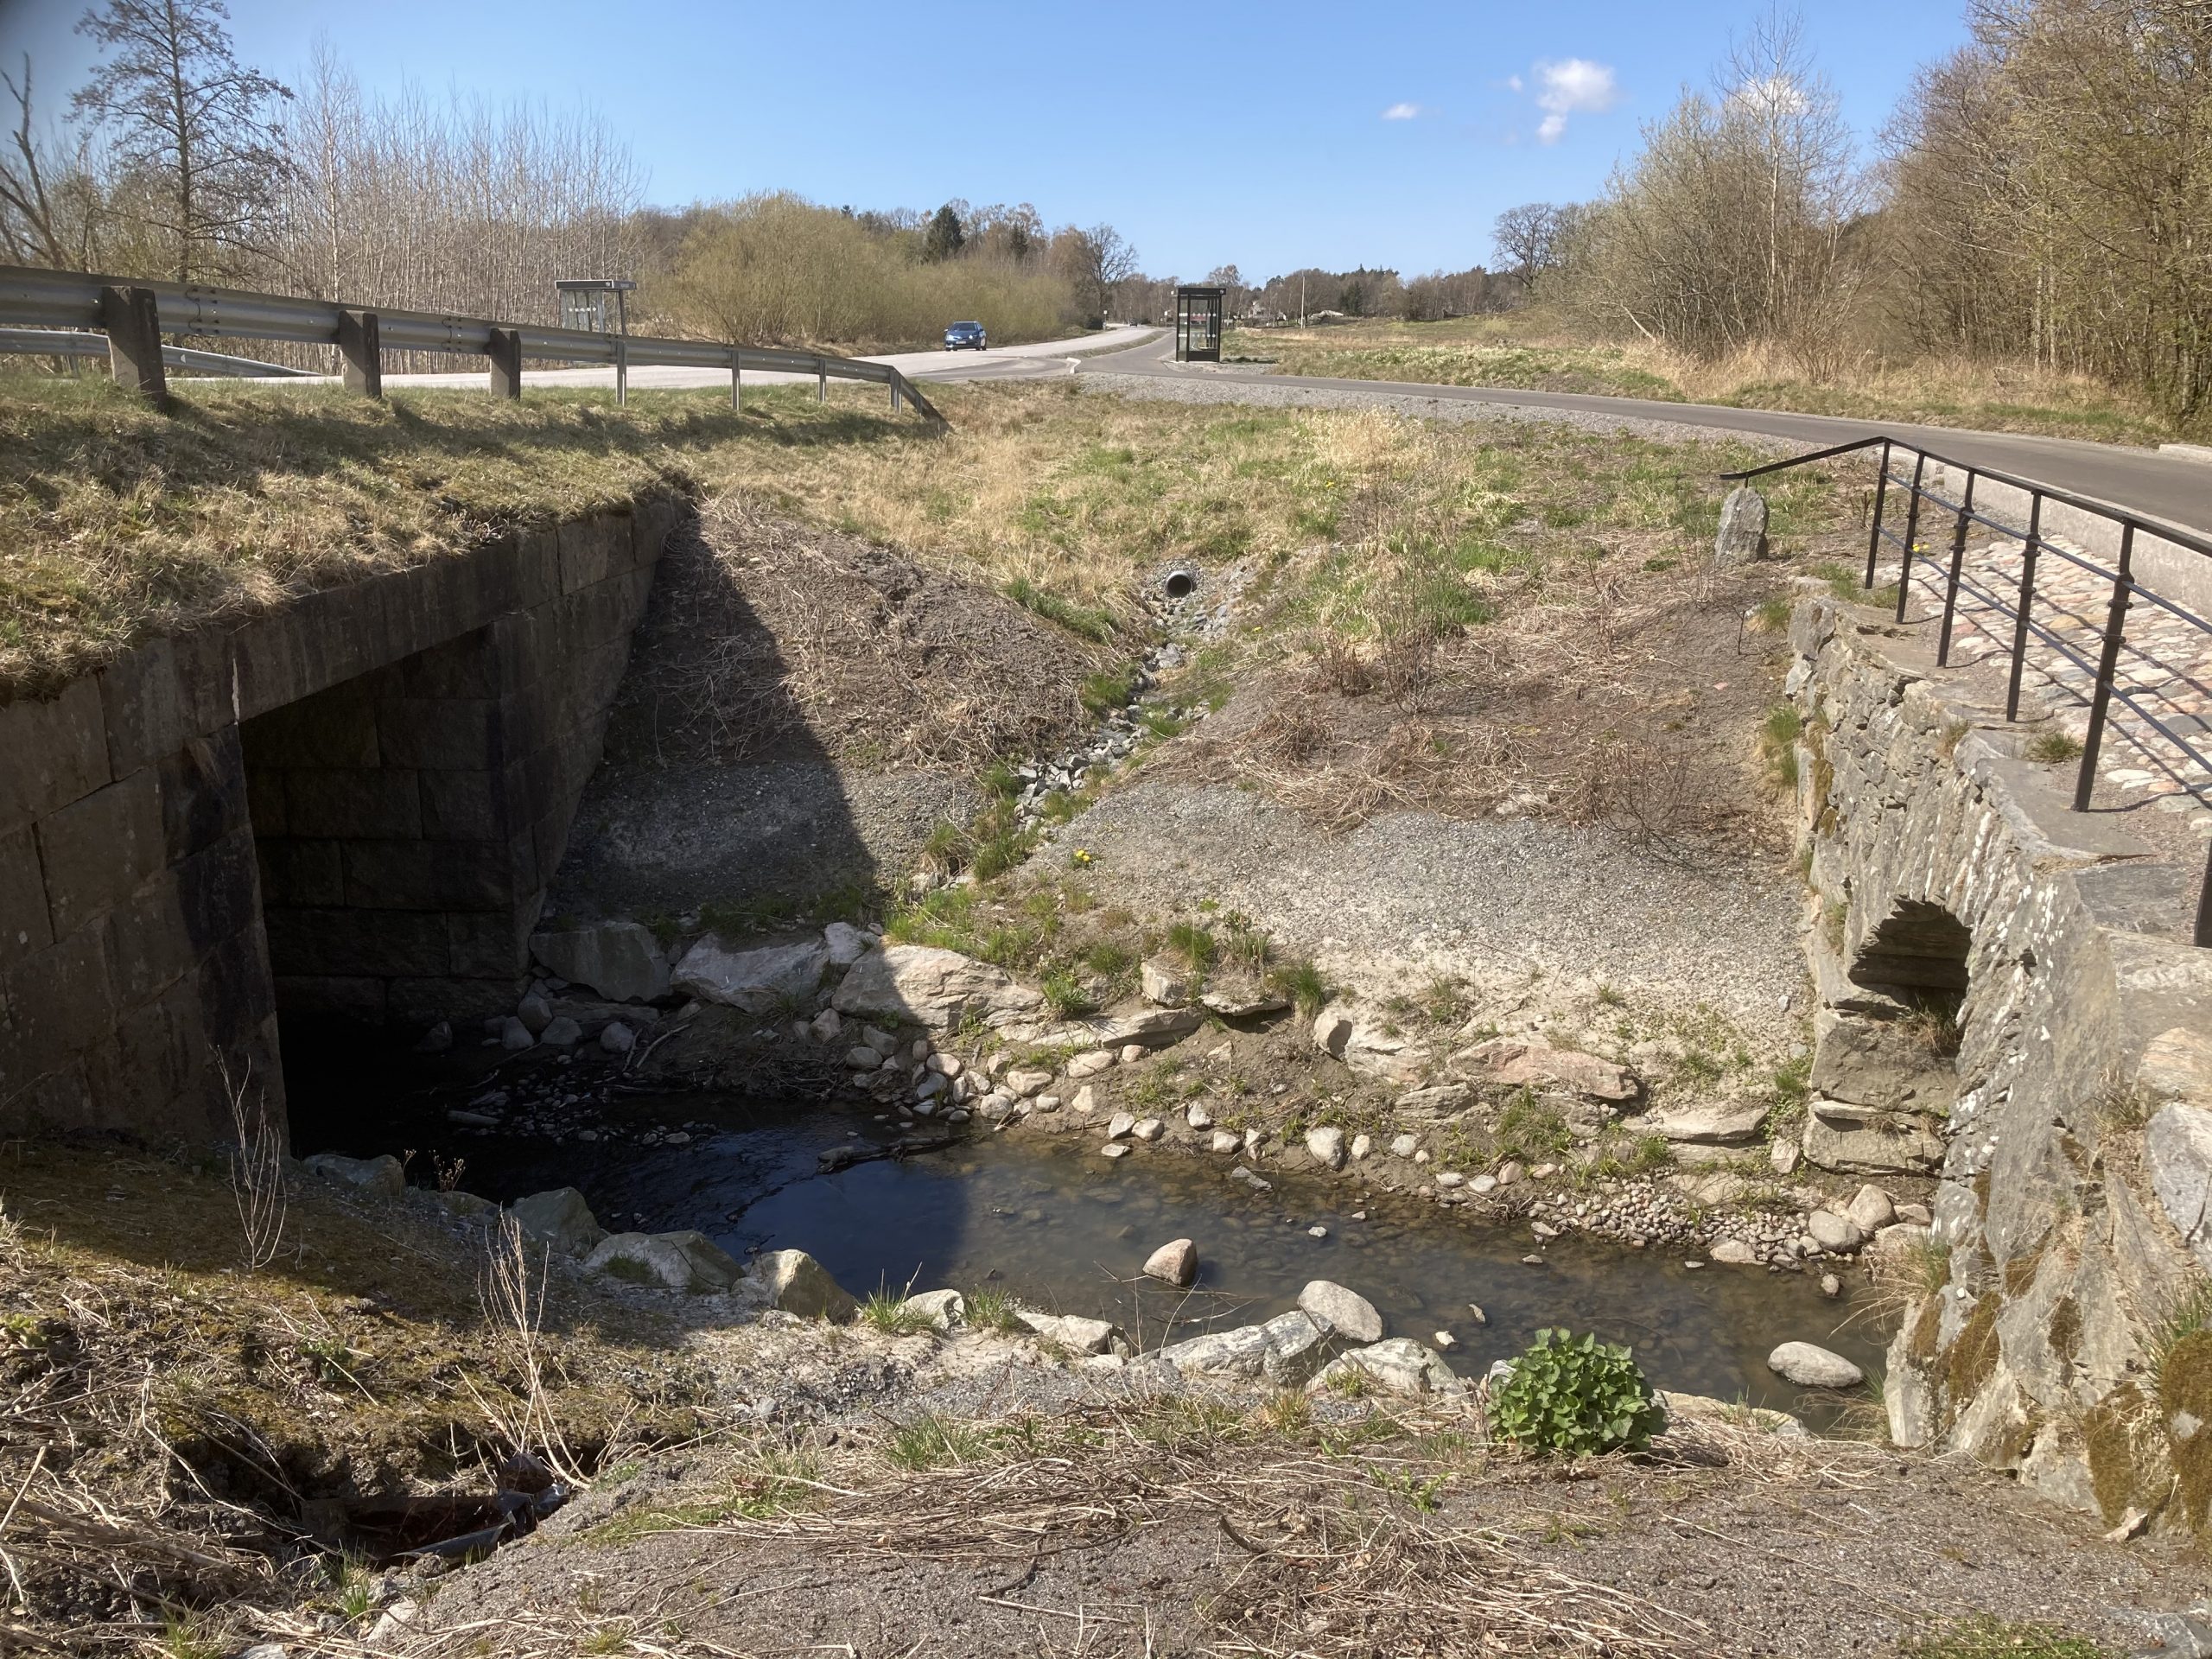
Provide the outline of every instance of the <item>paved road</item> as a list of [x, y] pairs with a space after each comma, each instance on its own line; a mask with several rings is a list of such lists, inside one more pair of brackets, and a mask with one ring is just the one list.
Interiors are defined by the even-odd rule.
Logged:
[[1081, 372], [1171, 377], [1373, 395], [1417, 396], [1455, 401], [1607, 414], [1772, 435], [1802, 442], [1809, 451], [1881, 432], [1905, 438], [1945, 457], [2126, 505], [2144, 515], [2212, 533], [2212, 463], [2144, 449], [2047, 437], [1870, 422], [1822, 416], [1580, 394], [1281, 375], [1238, 365], [1179, 365], [1173, 362], [1171, 338], [1083, 361]]

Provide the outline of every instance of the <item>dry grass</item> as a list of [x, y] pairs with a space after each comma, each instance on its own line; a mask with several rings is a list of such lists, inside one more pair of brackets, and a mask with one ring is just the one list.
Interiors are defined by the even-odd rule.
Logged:
[[[1488, 1448], [1478, 1406], [1445, 1402], [1323, 1414], [1300, 1395], [1242, 1409], [1173, 1395], [1043, 1418], [891, 1425], [870, 1445], [807, 1464], [814, 1478], [776, 1503], [759, 1503], [754, 1453], [738, 1452], [734, 1477], [702, 1473], [707, 1503], [671, 1502], [668, 1525], [682, 1529], [684, 1567], [735, 1545], [755, 1558], [736, 1581], [769, 1585], [785, 1560], [860, 1578], [896, 1563], [926, 1563], [975, 1585], [975, 1624], [1012, 1614], [1015, 1628], [1044, 1626], [1038, 1650], [1262, 1656], [1505, 1655], [1598, 1651], [1649, 1658], [1717, 1652], [1724, 1634], [1655, 1599], [1559, 1566], [1545, 1531], [1501, 1521], [1497, 1499], [1510, 1488], [1555, 1481], [1557, 1467]], [[681, 1637], [705, 1653], [760, 1653], [740, 1607], [681, 1597], [659, 1558], [563, 1563], [608, 1588], [577, 1611], [552, 1585], [533, 1585], [527, 1609], [470, 1610], [441, 1621], [419, 1653], [502, 1655], [556, 1650], [605, 1630]], [[1679, 1421], [1626, 1478], [1725, 1480], [1801, 1501], [1867, 1491], [1884, 1472], [1873, 1448], [1778, 1438], [1750, 1414], [1708, 1413]], [[928, 1640], [931, 1598], [917, 1596], [912, 1635]], [[1147, 1577], [1154, 1553], [1183, 1571]], [[1057, 1590], [1032, 1581], [1049, 1562]], [[918, 1436], [937, 1449], [918, 1467]]]
[[1866, 350], [1850, 356], [1841, 368], [1811, 374], [1778, 347], [1749, 347], [1717, 361], [1701, 360], [1649, 340], [1593, 341], [1539, 307], [1526, 311], [1437, 323], [1362, 321], [1320, 327], [1248, 330], [1230, 334], [1230, 354], [1274, 359], [1288, 373], [1590, 393], [1669, 401], [1777, 409], [1942, 426], [2034, 433], [2113, 442], [2151, 443], [2175, 434], [2141, 401], [2085, 377], [2055, 373], [2025, 364], [1948, 358], [1898, 361]]

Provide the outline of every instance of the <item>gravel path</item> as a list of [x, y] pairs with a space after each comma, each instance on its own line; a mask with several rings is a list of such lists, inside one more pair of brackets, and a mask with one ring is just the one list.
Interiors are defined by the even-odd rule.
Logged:
[[1527, 819], [1464, 821], [1420, 812], [1381, 816], [1342, 837], [1327, 837], [1287, 808], [1226, 785], [1189, 786], [1153, 780], [1115, 793], [1068, 827], [1057, 844], [1092, 852], [1094, 885], [1125, 898], [1192, 906], [1209, 897], [1316, 958], [1364, 995], [1389, 992], [1374, 976], [1395, 975], [1414, 987], [1437, 974], [1460, 974], [1480, 986], [1517, 988], [1534, 1002], [1545, 992], [1605, 982], [1642, 1003], [1717, 1008], [1751, 1037], [1778, 1049], [1801, 1039], [1783, 1002], [1803, 1007], [1806, 970], [1798, 938], [1802, 890], [1783, 869], [1720, 863], [1695, 868], [1668, 860], [1611, 832]]
[[1595, 432], [1624, 432], [1656, 441], [1672, 442], [1728, 441], [1776, 455], [1796, 452], [1802, 446], [1796, 441], [1689, 423], [1530, 404], [1497, 404], [1382, 391], [1369, 392], [1261, 381], [1233, 380], [1198, 374], [1186, 378], [1119, 374], [1096, 369], [1084, 372], [1078, 382], [1086, 391], [1109, 392], [1134, 398], [1198, 404], [1225, 404], [1328, 409], [1387, 408], [1422, 418], [1477, 423], [1551, 421]]

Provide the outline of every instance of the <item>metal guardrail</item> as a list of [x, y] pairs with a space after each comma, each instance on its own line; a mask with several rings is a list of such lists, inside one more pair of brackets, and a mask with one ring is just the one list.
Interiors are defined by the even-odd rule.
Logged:
[[[381, 350], [413, 350], [487, 358], [493, 391], [518, 397], [524, 360], [613, 365], [619, 402], [626, 400], [628, 370], [633, 366], [680, 366], [728, 371], [733, 408], [740, 406], [744, 371], [812, 375], [821, 399], [831, 378], [886, 385], [893, 413], [908, 403], [926, 420], [943, 426], [943, 416], [897, 367], [816, 353], [695, 340], [629, 336], [166, 283], [0, 265], [0, 351], [54, 353], [54, 345], [17, 346], [26, 330], [72, 331], [109, 356], [118, 379], [158, 398], [167, 393], [162, 363], [175, 348], [161, 344], [161, 334], [277, 340], [332, 346], [340, 353], [347, 387], [373, 397], [382, 395]], [[73, 346], [62, 354], [88, 354]]]
[[[2029, 480], [1953, 460], [1887, 435], [1877, 435], [1722, 476], [1733, 482], [1879, 447], [1863, 586], [1872, 590], [1885, 543], [1899, 558], [1895, 618], [1907, 620], [1915, 577], [1924, 566], [1942, 596], [1936, 664], [1948, 666], [1961, 593], [2012, 622], [2005, 719], [2017, 721], [2031, 639], [2093, 678], [2088, 722], [2075, 783], [2072, 810], [2085, 812], [2091, 804], [2112, 705], [2115, 700], [2167, 741], [2191, 765], [2212, 774], [2212, 737], [2203, 729], [2190, 731], [2154, 712], [2119, 674], [2130, 611], [2139, 600], [2178, 619], [2198, 633], [2212, 639], [2212, 620], [2145, 582], [2135, 565], [2139, 535], [2204, 559], [2212, 574], [2212, 541], [2171, 524]], [[2044, 556], [2054, 557], [2109, 586], [2094, 662], [2058, 631], [2037, 619], [2038, 563]], [[1968, 529], [1978, 524], [2022, 547], [2017, 590], [2005, 594], [1965, 574]], [[2046, 503], [2055, 503], [2115, 528], [2118, 550], [2111, 565], [2051, 537], [2044, 529]], [[2025, 526], [2005, 522], [1975, 505], [1976, 486], [1986, 482], [2024, 493], [2028, 505]], [[1919, 540], [1923, 502], [1951, 518], [1948, 548], [1942, 556], [1931, 556]], [[2192, 935], [2196, 946], [2212, 947], [2212, 855], [2209, 855]], [[1930, 462], [1966, 478], [1957, 499], [1939, 493], [1925, 481]], [[1885, 513], [1892, 485], [1909, 493], [1902, 534], [1885, 524]], [[2204, 791], [2158, 757], [2152, 757], [2201, 800]], [[1901, 450], [1915, 457], [1910, 474], [1893, 469], [1893, 454]]]
[[[108, 359], [111, 348], [105, 335], [80, 331], [0, 327], [0, 353], [84, 358]], [[167, 366], [238, 378], [315, 378], [315, 372], [244, 357], [165, 345], [162, 348], [163, 361]]]

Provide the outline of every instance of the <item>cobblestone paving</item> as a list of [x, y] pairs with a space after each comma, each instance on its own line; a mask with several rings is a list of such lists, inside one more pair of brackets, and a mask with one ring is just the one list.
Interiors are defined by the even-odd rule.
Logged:
[[[2133, 801], [2145, 801], [2184, 817], [2198, 836], [2212, 840], [2212, 633], [2138, 594], [2130, 604], [2099, 763], [2099, 778]], [[2062, 556], [2056, 548], [2108, 570], [2109, 562], [2053, 537], [2037, 556], [2031, 620], [2059, 642], [2030, 634], [2022, 685], [2023, 712], [2039, 702], [2077, 740], [2085, 737], [2112, 592], [2112, 579]], [[1962, 666], [2010, 658], [2023, 563], [2023, 541], [1999, 538], [1967, 545], [1954, 625], [1951, 661]], [[1940, 618], [1948, 569], [1948, 540], [1921, 542], [1909, 601], [1908, 618]], [[1881, 584], [1895, 582], [1897, 567], [1893, 560], [1877, 576]]]

